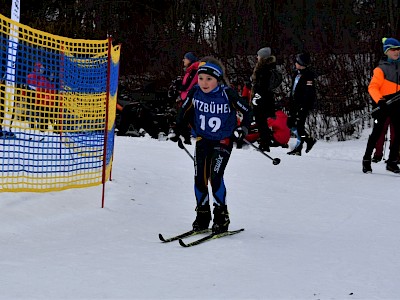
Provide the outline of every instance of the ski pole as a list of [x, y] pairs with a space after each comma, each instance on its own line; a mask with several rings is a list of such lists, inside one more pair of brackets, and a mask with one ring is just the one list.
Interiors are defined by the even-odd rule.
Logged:
[[385, 156], [387, 140], [387, 129], [386, 131], [384, 141], [383, 150], [383, 152], [382, 156], [384, 162], [385, 160]]
[[278, 158], [273, 158], [267, 154], [258, 147], [256, 146], [252, 143], [245, 139], [243, 139], [244, 142], [249, 145], [256, 149], [258, 151], [265, 156], [272, 160], [273, 164], [273, 165], [277, 165], [279, 164], [281, 160]]
[[[326, 140], [329, 140], [332, 135], [336, 134], [345, 129], [361, 121], [370, 116], [377, 111], [380, 110], [380, 107], [377, 107], [372, 110], [349, 122], [341, 126], [339, 126], [335, 128], [329, 132], [324, 135]], [[400, 100], [400, 95], [398, 95], [386, 101], [386, 105], [389, 105], [396, 101]]]
[[194, 158], [193, 156], [187, 149], [183, 144], [182, 139], [179, 137], [177, 142], [179, 147], [180, 148], [184, 150], [191, 158], [194, 162]]

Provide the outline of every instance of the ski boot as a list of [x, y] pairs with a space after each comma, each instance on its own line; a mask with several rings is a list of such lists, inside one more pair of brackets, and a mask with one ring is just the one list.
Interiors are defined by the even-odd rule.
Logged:
[[316, 139], [310, 137], [306, 139], [306, 144], [307, 144], [305, 152], [308, 153], [310, 151], [317, 141]]
[[390, 161], [388, 160], [386, 164], [386, 170], [397, 174], [400, 173], [400, 170], [396, 162], [397, 161]]
[[208, 229], [210, 221], [211, 221], [211, 214], [210, 207], [209, 205], [205, 205], [203, 206], [197, 206], [196, 209], [197, 215], [195, 220], [192, 225], [194, 231], [199, 231], [203, 230]]
[[213, 213], [214, 215], [214, 219], [212, 229], [212, 233], [217, 234], [222, 233], [228, 231], [228, 229], [230, 222], [228, 210], [226, 205], [222, 205], [220, 206], [215, 206], [214, 209]]
[[363, 173], [372, 173], [371, 163], [371, 159], [368, 159], [364, 158], [362, 162], [362, 169]]
[[302, 144], [300, 144], [300, 145], [293, 149], [292, 151], [286, 153], [289, 155], [294, 155], [301, 156], [302, 146]]

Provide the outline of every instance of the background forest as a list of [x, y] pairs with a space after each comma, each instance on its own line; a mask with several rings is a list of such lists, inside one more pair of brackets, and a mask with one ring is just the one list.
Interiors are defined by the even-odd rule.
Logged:
[[[322, 137], [329, 127], [346, 123], [360, 116], [370, 109], [370, 99], [366, 89], [373, 69], [382, 55], [382, 36], [400, 37], [398, 16], [399, 0], [344, 0], [340, 1], [312, 0], [198, 0], [194, 1], [186, 0], [112, 0], [21, 0], [21, 15], [20, 22], [34, 28], [58, 35], [74, 38], [101, 39], [111, 35], [115, 43], [122, 43], [120, 76], [125, 83], [130, 83], [126, 88], [133, 89], [147, 81], [152, 81], [156, 89], [166, 89], [171, 80], [182, 73], [182, 55], [188, 51], [195, 51], [199, 56], [214, 55], [223, 61], [227, 67], [229, 79], [238, 86], [248, 79], [254, 65], [256, 51], [261, 47], [270, 46], [277, 57], [279, 66], [286, 76], [278, 96], [283, 99], [288, 95], [294, 54], [303, 51], [311, 52], [314, 67], [318, 75], [318, 101], [314, 115], [309, 119], [317, 137]], [[337, 135], [338, 139], [359, 135], [366, 123], [362, 122]], [[0, 13], [10, 18], [11, 0], [1, 0]]]

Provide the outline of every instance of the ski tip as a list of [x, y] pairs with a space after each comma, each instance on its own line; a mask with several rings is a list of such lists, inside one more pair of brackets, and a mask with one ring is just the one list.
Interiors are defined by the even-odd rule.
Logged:
[[184, 243], [182, 239], [179, 239], [179, 244], [183, 247], [188, 247], [188, 245]]
[[166, 241], [162, 234], [160, 232], [159, 234], [159, 239], [164, 242]]

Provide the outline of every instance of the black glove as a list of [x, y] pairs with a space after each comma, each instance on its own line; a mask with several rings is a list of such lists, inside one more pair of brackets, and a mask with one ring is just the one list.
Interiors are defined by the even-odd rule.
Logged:
[[182, 86], [182, 79], [179, 75], [175, 80], [172, 81], [172, 85], [173, 85], [175, 90], [180, 91]]
[[171, 129], [168, 135], [168, 137], [171, 141], [176, 142], [180, 139], [181, 135], [180, 131], [176, 128], [175, 129]]
[[248, 133], [248, 129], [244, 126], [238, 126], [233, 132], [234, 141], [239, 142], [243, 141], [243, 140]]
[[167, 93], [168, 98], [172, 98], [175, 99], [179, 96], [181, 87], [182, 85], [182, 81], [181, 77], [177, 77], [177, 79], [173, 80], [170, 85], [168, 91], [168, 95]]
[[374, 119], [377, 119], [382, 117], [387, 114], [388, 110], [387, 100], [385, 99], [380, 99], [377, 104], [376, 111], [375, 111], [371, 114]]
[[378, 106], [380, 109], [381, 110], [386, 112], [388, 108], [387, 100], [386, 99], [382, 99], [378, 101]]

